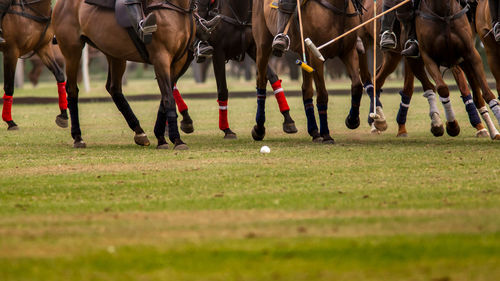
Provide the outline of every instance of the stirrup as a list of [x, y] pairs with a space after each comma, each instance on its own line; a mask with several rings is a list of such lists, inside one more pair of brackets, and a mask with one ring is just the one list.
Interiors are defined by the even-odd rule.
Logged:
[[[279, 33], [274, 38], [272, 44], [272, 50], [274, 55], [280, 57], [283, 53], [288, 51], [290, 47], [290, 39], [288, 35], [287, 34]], [[277, 48], [277, 41], [279, 37], [284, 38], [285, 44], [284, 48]]]
[[196, 45], [195, 50], [195, 55], [197, 64], [198, 63], [202, 63], [206, 61], [206, 59], [208, 59], [212, 57], [213, 49], [213, 47], [209, 45], [208, 46], [212, 49], [210, 54], [205, 54], [200, 52], [200, 46], [203, 42], [204, 41], [199, 41]]
[[496, 42], [500, 43], [500, 22], [498, 22], [494, 25], [493, 30], [493, 35]]
[[[394, 32], [392, 32], [388, 30], [387, 30], [383, 32], [381, 36], [380, 47], [383, 49], [396, 49], [397, 45], [397, 38]], [[383, 38], [385, 37], [390, 37], [393, 41], [393, 43], [389, 44], [382, 44], [384, 43]]]
[[409, 55], [405, 57], [412, 58], [416, 58], [420, 57], [419, 44], [417, 40], [413, 39], [410, 39], [405, 42], [405, 43], [403, 51], [401, 52], [403, 56], [405, 56], [404, 53], [410, 48], [412, 43], [414, 43], [416, 46], [417, 50], [417, 54], [415, 55], [409, 56]]
[[157, 31], [157, 24], [152, 25], [148, 26], [143, 26], [144, 23], [146, 19], [140, 21], [139, 26], [140, 29], [143, 34], [151, 34]]

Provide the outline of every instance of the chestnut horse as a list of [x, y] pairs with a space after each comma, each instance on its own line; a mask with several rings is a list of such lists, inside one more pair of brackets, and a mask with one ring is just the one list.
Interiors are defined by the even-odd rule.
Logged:
[[[435, 88], [428, 78], [424, 68], [423, 60], [420, 58], [404, 58], [404, 86], [401, 92], [400, 90], [401, 100], [400, 108], [396, 119], [398, 124], [398, 137], [406, 137], [408, 134], [406, 127], [406, 119], [414, 88], [414, 81], [415, 75], [421, 82], [424, 91], [424, 95], [430, 103], [431, 131], [435, 136], [443, 136], [444, 130], [441, 119], [438, 112], [436, 112], [435, 95]], [[383, 60], [377, 71], [376, 81], [377, 89], [377, 97], [381, 92], [384, 84], [389, 75], [396, 69], [403, 58], [400, 53], [402, 45], [405, 41], [403, 29], [403, 25], [396, 21], [395, 31], [401, 35], [396, 49], [383, 52]], [[472, 102], [472, 98], [468, 88], [466, 79], [461, 69], [457, 66], [452, 69], [453, 74], [458, 85], [472, 126], [477, 129], [476, 136], [481, 137], [486, 137], [489, 135], [482, 123]], [[359, 34], [365, 45], [373, 41], [373, 25], [369, 24], [365, 28], [361, 29]], [[360, 54], [361, 75], [362, 79], [365, 83], [371, 79], [366, 63], [367, 59], [365, 54]], [[369, 1], [365, 1], [364, 5], [368, 12], [363, 17], [363, 21], [368, 20], [373, 13], [373, 2]], [[473, 95], [474, 101], [478, 108], [485, 106], [485, 102], [481, 95]], [[496, 130], [490, 120], [488, 112], [482, 115], [486, 122], [492, 127], [491, 129], [494, 139]], [[382, 13], [382, 5], [377, 5], [377, 13]], [[379, 21], [377, 36], [380, 34], [380, 23]]]
[[137, 144], [146, 146], [150, 144], [146, 135], [139, 122], [122, 93], [122, 79], [126, 66], [126, 61], [145, 62], [153, 64], [161, 95], [161, 100], [154, 130], [158, 143], [158, 148], [169, 148], [164, 135], [166, 123], [168, 121], [168, 138], [175, 144], [174, 149], [187, 149], [187, 145], [181, 140], [178, 128], [175, 104], [172, 92], [173, 86], [181, 75], [185, 72], [189, 55], [188, 50], [192, 43], [194, 35], [194, 19], [192, 13], [193, 6], [190, 0], [144, 1], [147, 12], [156, 13], [158, 30], [154, 33], [152, 43], [146, 46], [149, 54], [149, 61], [144, 60], [134, 45], [126, 30], [117, 24], [114, 11], [87, 4], [82, 0], [67, 0], [56, 2], [53, 18], [56, 36], [66, 61], [68, 104], [71, 120], [71, 134], [74, 140], [74, 147], [81, 148], [87, 146], [83, 140], [79, 122], [77, 75], [83, 46], [87, 41], [105, 54], [109, 65], [108, 77], [106, 88], [118, 108], [125, 118], [129, 126], [135, 133], [134, 139]]
[[37, 54], [43, 63], [55, 76], [57, 83], [59, 98], [60, 113], [56, 118], [56, 125], [64, 128], [68, 127], [67, 102], [66, 97], [64, 73], [55, 60], [54, 55], [52, 42], [53, 36], [53, 29], [51, 25], [51, 0], [16, 0], [12, 4], [3, 20], [3, 32], [6, 43], [0, 45], [0, 50], [4, 55], [3, 59], [4, 69], [4, 89], [2, 119], [8, 124], [8, 130], [17, 130], [19, 126], [13, 121], [11, 110], [13, 102], [15, 72], [18, 58], [30, 54]]
[[[309, 0], [302, 5], [303, 29], [305, 39], [309, 37], [313, 42], [319, 45], [342, 34], [360, 23], [360, 19], [351, 1], [339, 0]], [[327, 117], [328, 97], [324, 77], [324, 62], [308, 53], [309, 64], [316, 70], [311, 73], [303, 71], [302, 95], [307, 119], [308, 132], [314, 142], [335, 143], [329, 132]], [[271, 50], [271, 45], [273, 38], [277, 31], [277, 10], [269, 6], [274, 0], [254, 0], [253, 11], [253, 33], [257, 47], [257, 96], [265, 96], [267, 67]], [[323, 56], [327, 59], [339, 56], [344, 63], [351, 80], [351, 89], [352, 99], [350, 112], [345, 122], [348, 128], [353, 129], [359, 127], [359, 108], [363, 90], [359, 74], [359, 68], [358, 55], [356, 49], [356, 34], [345, 36], [341, 41], [322, 50]], [[296, 17], [292, 17], [292, 21], [288, 34], [291, 40], [290, 50], [301, 54], [301, 40]], [[265, 133], [265, 114], [263, 108], [257, 112], [256, 123], [253, 130], [254, 139], [263, 137]], [[320, 122], [320, 131], [316, 123], [314, 106], [312, 100], [314, 93], [312, 84], [313, 80], [316, 86], [317, 96], [317, 105]]]
[[482, 62], [479, 54], [474, 45], [474, 36], [472, 30], [465, 13], [468, 8], [462, 8], [456, 0], [448, 0], [438, 1], [422, 0], [417, 15], [416, 22], [417, 36], [420, 43], [421, 54], [427, 70], [436, 83], [437, 89], [444, 107], [449, 126], [453, 129], [459, 128], [449, 101], [449, 89], [444, 81], [440, 71], [439, 66], [445, 66], [450, 67], [458, 65], [463, 69], [472, 88], [480, 88], [484, 99], [489, 105], [496, 118], [500, 123], [500, 104], [493, 94], [487, 84]]

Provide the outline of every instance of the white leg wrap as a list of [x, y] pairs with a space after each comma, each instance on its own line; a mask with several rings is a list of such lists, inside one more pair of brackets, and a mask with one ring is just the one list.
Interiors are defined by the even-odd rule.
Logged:
[[492, 99], [489, 103], [490, 108], [499, 122], [500, 124], [500, 104], [497, 99]]
[[435, 113], [439, 114], [439, 111], [437, 105], [436, 98], [436, 94], [431, 90], [427, 90], [423, 95], [428, 101], [430, 107], [429, 111], [429, 115], [432, 119], [433, 114]]
[[449, 97], [445, 98], [440, 97], [440, 101], [442, 102], [445, 112], [445, 115], [448, 122], [452, 122], [455, 121], [455, 116], [454, 111], [453, 111], [451, 102]]
[[486, 106], [479, 108], [479, 112], [487, 126], [489, 132], [492, 139], [495, 138], [496, 135], [499, 135], [499, 133], [490, 117], [488, 110]]

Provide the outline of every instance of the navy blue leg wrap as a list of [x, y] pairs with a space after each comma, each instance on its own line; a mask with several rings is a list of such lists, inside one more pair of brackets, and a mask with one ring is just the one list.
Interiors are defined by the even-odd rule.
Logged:
[[474, 127], [481, 123], [481, 119], [480, 119], [479, 115], [475, 106], [471, 95], [469, 95], [465, 97], [462, 96], [462, 99], [466, 107], [466, 110], [468, 114], [471, 125]]
[[258, 126], [263, 126], [266, 120], [265, 113], [266, 93], [266, 89], [257, 89], [257, 105], [256, 122]]
[[327, 118], [327, 110], [328, 106], [326, 105], [319, 105], [318, 103], [317, 107], [319, 116], [320, 124], [320, 133], [322, 136], [325, 135], [329, 135], [328, 121]]
[[410, 97], [406, 95], [401, 91], [399, 93], [401, 96], [401, 101], [399, 110], [397, 116], [397, 123], [402, 125], [406, 123], [407, 115], [411, 100], [411, 97]]
[[304, 106], [307, 119], [307, 125], [308, 131], [310, 134], [315, 131], [318, 131], [317, 122], [316, 124], [314, 109], [313, 100], [311, 99], [309, 99], [304, 101]]
[[79, 120], [78, 103], [78, 98], [74, 99], [74, 98], [69, 97], [67, 98], [68, 104], [68, 108], [70, 112], [71, 120], [71, 134], [74, 140], [76, 136], [81, 136], [81, 133]]

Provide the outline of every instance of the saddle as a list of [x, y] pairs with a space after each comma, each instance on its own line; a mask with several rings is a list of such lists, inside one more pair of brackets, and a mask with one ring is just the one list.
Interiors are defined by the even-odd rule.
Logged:
[[[96, 6], [100, 8], [111, 10], [115, 11], [115, 17], [118, 24], [122, 27], [127, 30], [128, 34], [142, 58], [145, 62], [149, 62], [149, 54], [147, 50], [145, 45], [139, 37], [134, 29], [134, 27], [129, 17], [126, 5], [124, 0], [85, 0], [84, 2], [88, 4]], [[143, 7], [145, 7], [145, 3], [143, 3]]]

